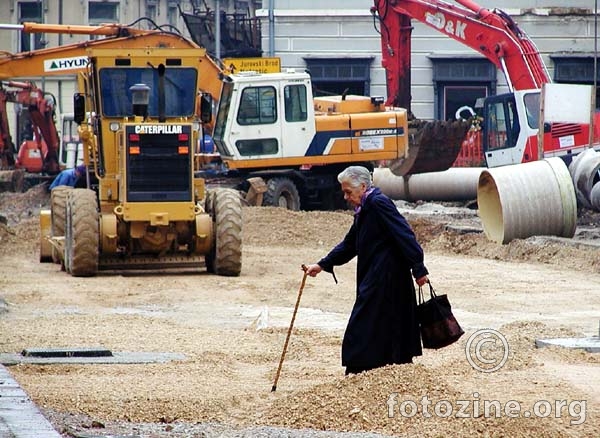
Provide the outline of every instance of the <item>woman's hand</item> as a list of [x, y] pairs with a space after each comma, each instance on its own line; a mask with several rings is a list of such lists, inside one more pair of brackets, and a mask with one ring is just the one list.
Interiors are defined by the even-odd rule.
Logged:
[[418, 286], [421, 287], [430, 281], [429, 280], [427, 276], [427, 275], [424, 276], [419, 278], [415, 280]]
[[306, 272], [308, 276], [314, 277], [322, 271], [322, 269], [320, 265], [316, 264], [311, 264], [313, 265], [308, 265], [306, 268]]

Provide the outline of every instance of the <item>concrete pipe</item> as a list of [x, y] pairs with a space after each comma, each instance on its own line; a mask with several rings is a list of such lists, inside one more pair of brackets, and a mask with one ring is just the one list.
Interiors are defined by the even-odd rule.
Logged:
[[479, 213], [486, 236], [493, 241], [503, 244], [517, 238], [525, 238], [536, 235], [553, 235], [572, 238], [575, 232], [577, 216], [577, 202], [574, 187], [566, 164], [559, 157], [555, 157], [539, 161], [484, 170], [479, 179], [477, 194]]
[[446, 171], [416, 174], [404, 177], [395, 175], [387, 168], [375, 168], [373, 174], [373, 183], [385, 194], [392, 199], [410, 201], [422, 200], [427, 201], [451, 201], [474, 200], [477, 196], [477, 188], [479, 177], [484, 168], [451, 168]]
[[569, 167], [569, 171], [571, 175], [574, 185], [577, 199], [581, 205], [587, 208], [592, 208], [597, 209], [592, 202], [591, 193], [594, 186], [599, 180], [599, 176], [598, 172], [600, 168], [600, 153], [591, 148], [589, 148], [578, 154], [574, 159]]
[[600, 183], [596, 183], [593, 187], [590, 194], [590, 199], [593, 210], [600, 211]]

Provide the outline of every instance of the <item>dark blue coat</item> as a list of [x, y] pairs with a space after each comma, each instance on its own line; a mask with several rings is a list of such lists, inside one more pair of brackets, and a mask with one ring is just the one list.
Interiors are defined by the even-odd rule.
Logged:
[[405, 363], [422, 353], [419, 329], [416, 314], [416, 295], [411, 273], [416, 279], [428, 274], [423, 262], [423, 251], [408, 223], [390, 199], [377, 188], [364, 200], [360, 213], [355, 215], [354, 222], [344, 239], [325, 257], [317, 263], [326, 271], [333, 272], [333, 266], [345, 264], [357, 255], [357, 295], [344, 336], [342, 347], [342, 365], [352, 368], [368, 369], [395, 363]]

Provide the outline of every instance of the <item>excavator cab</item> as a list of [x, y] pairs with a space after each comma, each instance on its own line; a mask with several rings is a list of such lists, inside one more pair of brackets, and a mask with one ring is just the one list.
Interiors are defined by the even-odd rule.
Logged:
[[[540, 91], [536, 89], [522, 90], [486, 98], [484, 103], [483, 114], [483, 137], [482, 146], [488, 167], [494, 167], [538, 160], [542, 158], [545, 152], [538, 147], [538, 140], [540, 109]], [[547, 137], [544, 133], [544, 143], [551, 142], [550, 136]]]
[[303, 157], [315, 133], [314, 111], [311, 99], [312, 95], [310, 77], [305, 73], [277, 73], [265, 75], [252, 72], [244, 72], [225, 78], [219, 105], [214, 133], [214, 140], [220, 154], [229, 166], [237, 168], [259, 167], [256, 161], [260, 160], [274, 166], [282, 166], [282, 158]]
[[[544, 123], [540, 145], [540, 122], [542, 113], [541, 104], [541, 92], [537, 89], [529, 89], [485, 98], [483, 112], [483, 139], [482, 144], [485, 157], [488, 167], [494, 167], [533, 161], [552, 156], [562, 156], [570, 154], [573, 149], [589, 144], [589, 124], [585, 123], [556, 122]], [[555, 99], [553, 95], [548, 95], [545, 100], [545, 108], [560, 108], [565, 105], [563, 101]]]

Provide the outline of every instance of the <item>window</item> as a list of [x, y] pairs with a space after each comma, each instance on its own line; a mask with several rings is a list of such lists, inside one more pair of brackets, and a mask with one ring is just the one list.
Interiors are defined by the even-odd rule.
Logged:
[[89, 4], [88, 16], [88, 20], [90, 25], [98, 25], [104, 23], [118, 23], [119, 19], [118, 9], [119, 5], [119, 2], [112, 2], [104, 1], [100, 2], [96, 1], [90, 1]]
[[[153, 4], [150, 4], [146, 5], [146, 16], [150, 19], [155, 22], [157, 21], [157, 5]], [[152, 26], [149, 22], [147, 26]]]
[[370, 68], [373, 58], [304, 58], [311, 75], [313, 88], [315, 96], [350, 94], [361, 95], [370, 95]]
[[486, 125], [487, 141], [486, 150], [491, 150], [514, 147], [516, 144], [520, 127], [516, 110], [516, 104], [513, 95], [502, 95], [490, 98], [486, 105], [487, 105], [484, 116], [484, 120]]
[[[103, 68], [100, 72], [100, 87], [103, 115], [110, 117], [121, 117], [133, 115], [130, 87], [136, 84], [147, 84], [150, 88], [150, 96], [148, 116], [157, 117], [159, 112], [158, 103], [159, 78], [157, 69], [128, 67], [130, 68]], [[167, 68], [165, 72], [165, 113], [166, 117], [189, 116], [195, 113], [195, 93], [190, 92], [190, 87], [195, 87], [197, 76], [196, 70], [192, 68]]]
[[276, 93], [274, 87], [267, 86], [261, 87], [248, 87], [243, 90], [240, 103], [240, 107], [237, 118], [237, 122], [241, 125], [270, 124], [274, 123], [277, 119]]
[[540, 96], [539, 91], [536, 93], [529, 93], [524, 96], [524, 101], [526, 112], [528, 124], [530, 128], [535, 129], [539, 127]]
[[[37, 1], [35, 2], [19, 2], [19, 20], [21, 23], [26, 22], [31, 22], [40, 23], [43, 21], [42, 8], [42, 3]], [[20, 41], [20, 51], [27, 51], [41, 49], [45, 45], [42, 39], [43, 34], [39, 33], [29, 33], [21, 32]]]
[[[434, 118], [440, 120], [456, 119], [457, 110], [467, 107], [474, 111], [476, 99], [496, 94], [496, 67], [489, 61], [480, 57], [470, 57], [466, 55], [460, 57], [435, 54], [428, 56], [433, 64], [434, 102]], [[459, 112], [463, 117], [467, 116], [468, 111]]]
[[[550, 56], [555, 65], [554, 74], [554, 81], [558, 83], [585, 84], [590, 85], [594, 85], [594, 55], [588, 53], [570, 54], [555, 54]], [[596, 90], [596, 108], [600, 108], [600, 86]], [[600, 84], [600, 62], [597, 62], [597, 69], [596, 73], [597, 77], [596, 82]]]
[[265, 139], [259, 139], [239, 140], [236, 142], [236, 146], [241, 156], [272, 155], [277, 154], [278, 150], [278, 143], [277, 139], [273, 138], [267, 138]]
[[287, 85], [284, 89], [285, 118], [287, 122], [298, 122], [307, 120], [307, 93], [305, 85]]
[[478, 98], [483, 98], [487, 97], [487, 87], [483, 86], [455, 85], [444, 85], [440, 86], [444, 97], [442, 100], [443, 107], [440, 119], [447, 120], [458, 118], [466, 118], [470, 117], [469, 111], [474, 111], [474, 104]]
[[167, 11], [167, 18], [168, 24], [176, 28], [178, 27], [178, 19], [179, 15], [177, 5], [173, 5], [175, 6], [169, 5]]

